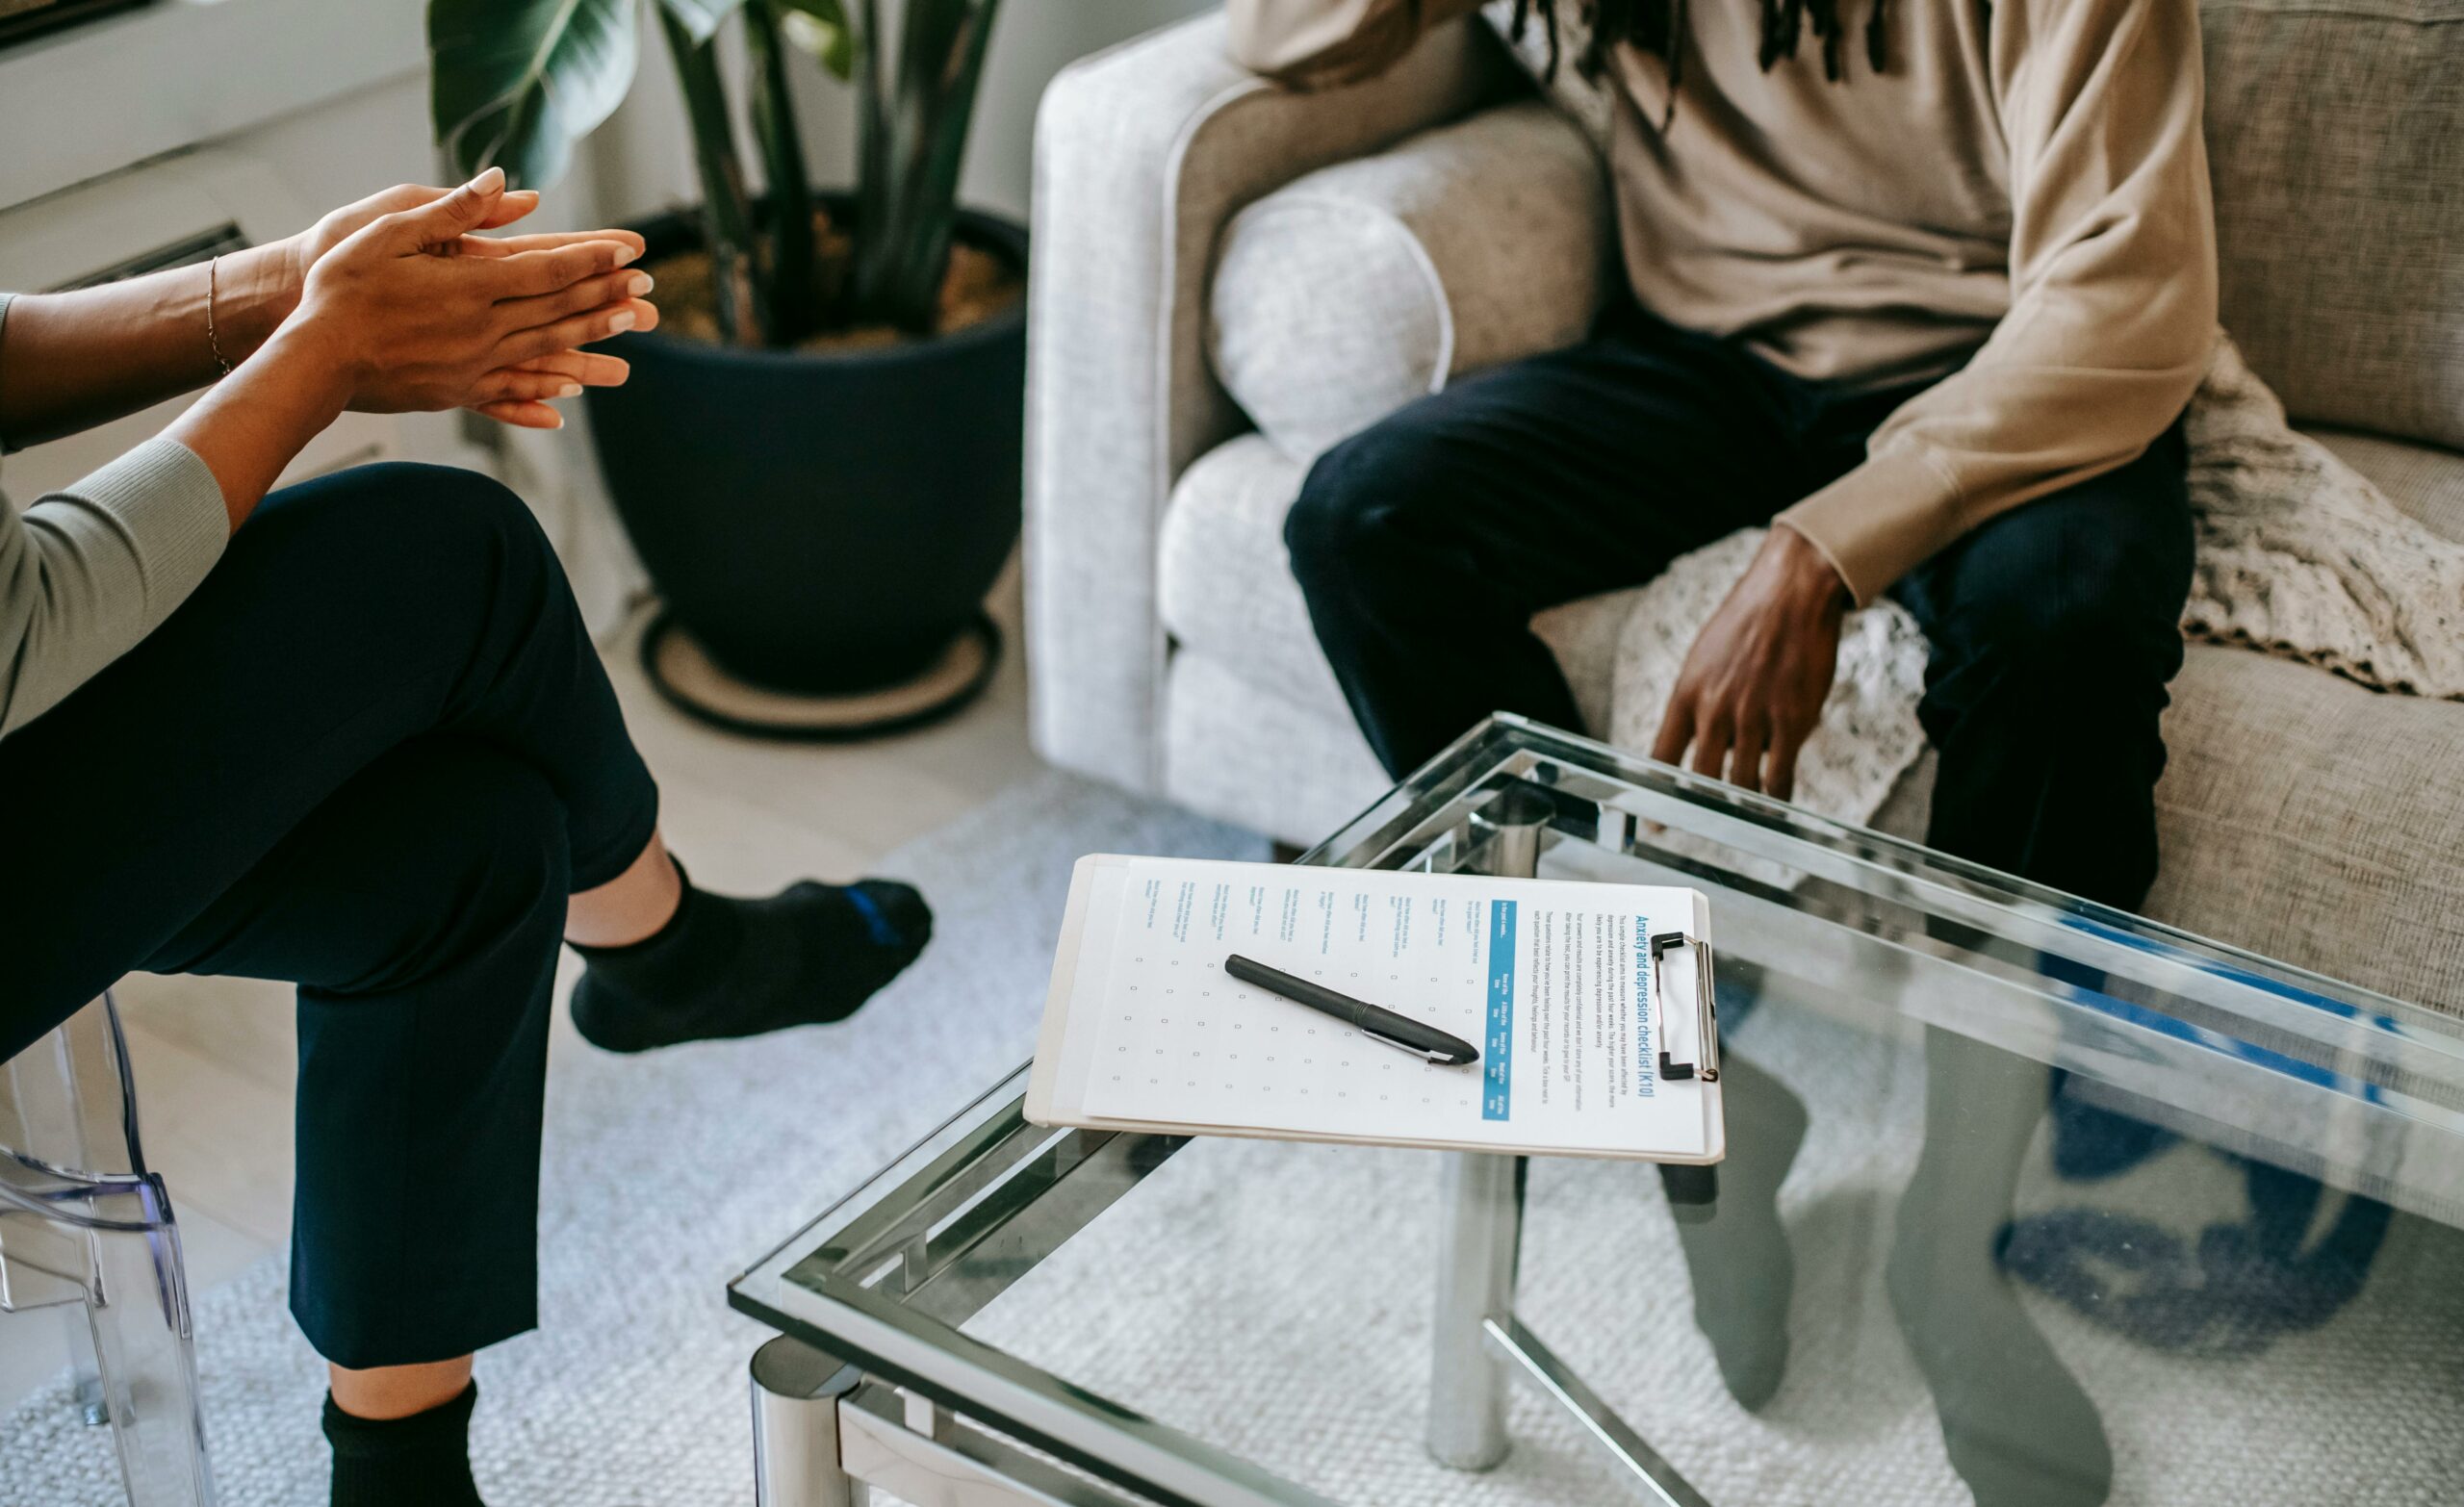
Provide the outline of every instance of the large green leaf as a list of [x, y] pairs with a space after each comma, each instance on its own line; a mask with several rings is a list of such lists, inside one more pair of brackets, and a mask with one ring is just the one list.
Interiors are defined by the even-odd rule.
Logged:
[[858, 38], [841, 0], [778, 0], [778, 8], [783, 13], [784, 34], [817, 59], [822, 66], [843, 82], [852, 79]]
[[602, 123], [623, 99], [633, 77], [638, 50], [633, 0], [430, 0], [428, 18], [432, 72], [431, 105], [436, 135], [457, 170], [470, 175], [492, 164], [503, 167], [512, 183], [527, 188], [544, 188], [558, 179], [569, 165], [573, 143]]

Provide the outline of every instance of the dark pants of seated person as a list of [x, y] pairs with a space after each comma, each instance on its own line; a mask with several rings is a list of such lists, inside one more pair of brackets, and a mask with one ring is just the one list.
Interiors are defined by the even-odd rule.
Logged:
[[[1392, 774], [1415, 768], [1495, 708], [1578, 728], [1572, 691], [1528, 619], [1548, 606], [1651, 579], [1681, 555], [1772, 516], [1856, 466], [1874, 428], [1922, 386], [1854, 392], [1794, 378], [1732, 343], [1679, 330], [1626, 304], [1579, 346], [1479, 374], [1412, 405], [1322, 456], [1290, 515], [1285, 534], [1318, 635], [1368, 741]], [[1928, 840], [1933, 847], [2128, 909], [2140, 903], [2157, 871], [2152, 793], [2166, 759], [2158, 721], [2184, 651], [2178, 626], [2194, 558], [2179, 424], [2128, 465], [1987, 521], [1893, 587], [1933, 646], [1919, 717], [1939, 756]], [[1983, 1507], [2101, 1501], [2111, 1459], [2094, 1408], [2018, 1306], [1992, 1261], [2019, 1164], [2048, 1098], [2049, 1070], [1948, 1032], [1928, 1031], [1927, 1146], [1902, 1207], [1889, 1291], [1935, 1393], [1950, 1456]], [[1793, 1265], [1773, 1201], [1807, 1127], [1805, 1109], [1778, 1080], [1732, 1057], [1730, 1152], [1711, 1214], [1680, 1220], [1700, 1318], [1732, 1391], [1750, 1408], [1768, 1400], [1782, 1382]]]
[[452, 1359], [534, 1325], [537, 1168], [552, 985], [569, 893], [611, 881], [645, 849], [657, 802], [554, 556], [524, 505], [496, 482], [452, 470], [386, 464], [277, 492], [263, 504], [197, 592], [148, 640], [0, 747], [0, 788], [12, 792], [0, 898], [13, 944], [0, 951], [0, 1059], [14, 1054], [131, 968], [298, 981], [299, 1060], [292, 1302], [304, 1333], [327, 1360], [361, 1368]]
[[[1788, 375], [1734, 344], [1676, 329], [1629, 304], [1616, 308], [1585, 345], [1477, 374], [1408, 407], [1321, 457], [1287, 520], [1286, 536], [1318, 636], [1373, 751], [1399, 778], [1497, 708], [1578, 729], [1581, 719], [1555, 659], [1527, 625], [1539, 609], [1654, 578], [1678, 556], [1771, 517], [1856, 466], [1871, 432], [1919, 387], [1843, 392]], [[2178, 625], [2194, 551], [2178, 425], [2129, 465], [1989, 520], [1894, 587], [1934, 646], [1920, 718], [1940, 757], [1929, 841], [1934, 847], [2112, 904], [2135, 906], [2156, 872], [2151, 794], [2165, 758], [2157, 722], [2183, 653]]]

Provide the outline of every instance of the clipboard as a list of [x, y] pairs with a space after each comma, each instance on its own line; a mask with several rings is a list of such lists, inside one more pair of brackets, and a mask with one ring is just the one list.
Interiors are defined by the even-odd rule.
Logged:
[[[1687, 930], [1658, 929], [1635, 939], [1651, 961], [1652, 1055], [1644, 1060], [1663, 1099], [1699, 1109], [1699, 1128], [1682, 1145], [1536, 1144], [1518, 1139], [1513, 1125], [1470, 1120], [1459, 1133], [1412, 1131], [1337, 1134], [1279, 1127], [1263, 1116], [1249, 1123], [1090, 1113], [1089, 1090], [1100, 1030], [1094, 1004], [1103, 998], [1120, 938], [1116, 901], [1127, 865], [1159, 861], [1095, 854], [1077, 864], [1056, 948], [1053, 972], [1026, 1095], [1025, 1115], [1032, 1123], [1176, 1136], [1210, 1135], [1324, 1143], [1364, 1143], [1465, 1152], [1653, 1161], [1675, 1165], [1707, 1167], [1725, 1157], [1725, 1120], [1721, 1098], [1707, 899], [1696, 891], [1678, 891], [1693, 924]], [[1537, 905], [1571, 890], [1625, 891], [1628, 885], [1381, 872], [1383, 880], [1407, 883], [1476, 884], [1486, 893], [1512, 895]], [[1192, 860], [1186, 868], [1245, 871], [1279, 880], [1317, 873], [1288, 865], [1209, 864]]]

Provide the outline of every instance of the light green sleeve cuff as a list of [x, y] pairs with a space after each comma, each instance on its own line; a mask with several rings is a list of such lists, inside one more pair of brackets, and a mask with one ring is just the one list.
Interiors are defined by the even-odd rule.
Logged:
[[0, 735], [30, 722], [151, 633], [198, 585], [217, 563], [228, 539], [229, 524], [218, 483], [202, 459], [173, 440], [144, 442], [77, 483], [38, 499], [19, 519], [0, 519]]
[[202, 458], [175, 440], [158, 438], [141, 443], [76, 483], [39, 500], [36, 508], [54, 502], [79, 502], [120, 532], [141, 575], [142, 592], [148, 606], [147, 629], [161, 621], [200, 582], [218, 560], [230, 535], [230, 519], [218, 482]]

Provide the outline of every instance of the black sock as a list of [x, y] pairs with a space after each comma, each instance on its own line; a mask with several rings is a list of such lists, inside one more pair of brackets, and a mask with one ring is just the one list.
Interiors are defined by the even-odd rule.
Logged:
[[584, 1037], [608, 1051], [634, 1052], [693, 1040], [741, 1037], [792, 1026], [844, 1020], [918, 956], [931, 935], [932, 914], [915, 889], [877, 878], [841, 887], [805, 881], [764, 899], [717, 896], [696, 888], [678, 865], [683, 892], [676, 912], [659, 932], [637, 943], [612, 948], [576, 946], [587, 966], [571, 998], [573, 1018]]
[[343, 1412], [328, 1393], [323, 1410], [323, 1430], [334, 1451], [331, 1507], [485, 1507], [473, 1482], [468, 1454], [468, 1426], [478, 1392], [475, 1382], [452, 1400], [426, 1412], [397, 1419], [367, 1419]]

